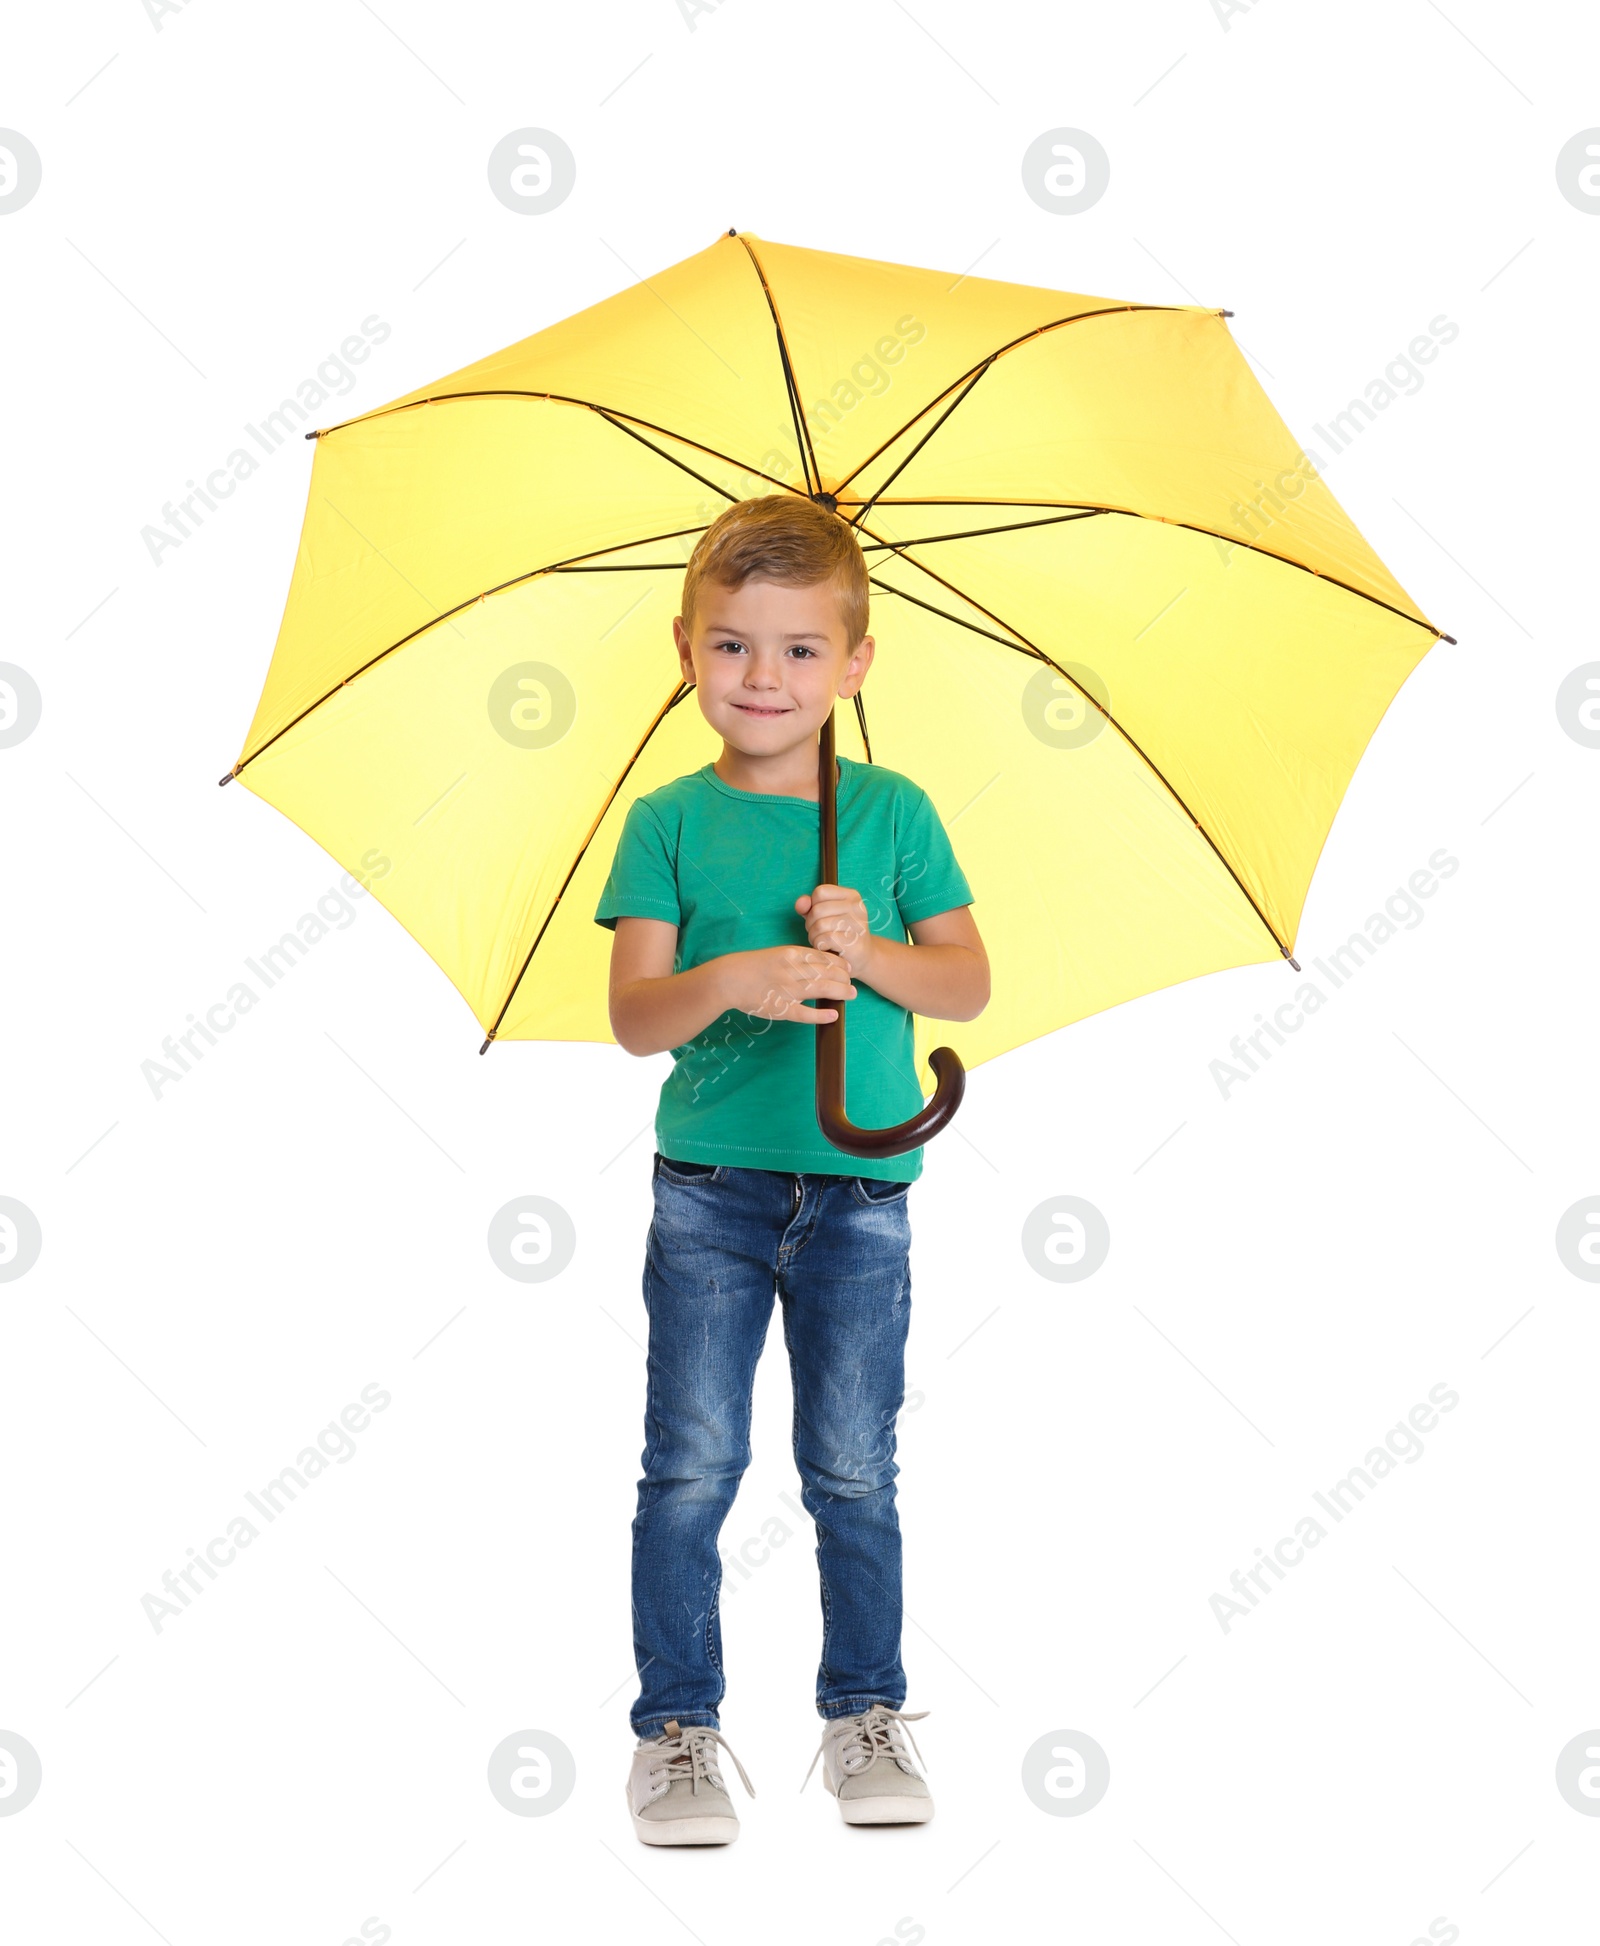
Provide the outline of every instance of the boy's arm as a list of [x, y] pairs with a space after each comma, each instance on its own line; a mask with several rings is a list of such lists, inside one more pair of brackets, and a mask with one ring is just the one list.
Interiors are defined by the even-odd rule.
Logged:
[[856, 992], [846, 962], [832, 952], [793, 945], [720, 955], [679, 973], [672, 972], [679, 928], [671, 922], [642, 916], [616, 918], [609, 979], [609, 1013], [613, 1036], [628, 1052], [643, 1056], [684, 1045], [732, 1007], [761, 1017], [811, 1025], [837, 1017], [837, 1009], [805, 1002], [853, 998]]
[[670, 922], [641, 916], [623, 916], [616, 919], [609, 978], [609, 1014], [613, 1035], [627, 1051], [637, 1054], [654, 1053], [689, 1042], [725, 1010], [717, 961], [708, 961], [681, 974], [672, 973], [679, 927]]
[[982, 1014], [990, 999], [990, 974], [986, 951], [968, 906], [958, 906], [908, 923], [913, 944], [871, 933], [862, 896], [850, 888], [822, 885], [795, 903], [805, 919], [811, 944], [837, 953], [848, 962], [852, 976], [909, 1011], [927, 1018], [960, 1021]]
[[961, 906], [909, 923], [913, 944], [869, 933], [868, 965], [858, 966], [856, 951], [846, 953], [854, 975], [890, 1000], [925, 1018], [958, 1021], [971, 1020], [983, 1012], [990, 999], [990, 970], [985, 949], [969, 907]]

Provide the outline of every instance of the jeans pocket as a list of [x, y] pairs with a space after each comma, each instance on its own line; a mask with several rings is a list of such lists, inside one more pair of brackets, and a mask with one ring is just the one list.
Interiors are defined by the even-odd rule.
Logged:
[[851, 1179], [853, 1192], [859, 1202], [873, 1207], [904, 1202], [908, 1195], [910, 1183], [906, 1181], [893, 1181], [859, 1176]]
[[672, 1161], [657, 1152], [655, 1159], [655, 1176], [681, 1186], [715, 1183], [723, 1179], [724, 1166], [697, 1162]]

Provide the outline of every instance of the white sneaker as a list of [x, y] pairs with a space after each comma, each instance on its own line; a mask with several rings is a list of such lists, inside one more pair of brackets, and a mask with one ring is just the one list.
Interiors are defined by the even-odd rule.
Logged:
[[877, 1703], [864, 1712], [828, 1721], [811, 1769], [815, 1769], [817, 1757], [824, 1757], [824, 1785], [837, 1798], [842, 1818], [848, 1824], [924, 1823], [933, 1817], [934, 1806], [929, 1789], [906, 1747], [905, 1722], [922, 1719], [928, 1712], [903, 1713]]
[[716, 1745], [727, 1751], [749, 1796], [756, 1795], [741, 1763], [717, 1730], [704, 1726], [681, 1727], [675, 1719], [667, 1722], [663, 1735], [639, 1742], [634, 1752], [626, 1792], [637, 1838], [647, 1845], [726, 1844], [739, 1836], [739, 1821], [718, 1768]]

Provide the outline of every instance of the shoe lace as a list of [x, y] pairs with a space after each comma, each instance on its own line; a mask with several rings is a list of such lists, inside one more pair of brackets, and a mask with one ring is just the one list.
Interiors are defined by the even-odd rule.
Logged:
[[718, 1731], [707, 1726], [689, 1726], [682, 1729], [673, 1721], [664, 1726], [663, 1741], [658, 1747], [658, 1760], [650, 1766], [652, 1783], [664, 1779], [667, 1786], [676, 1780], [689, 1780], [692, 1793], [698, 1795], [702, 1781], [718, 1791], [726, 1791], [714, 1746], [720, 1745], [730, 1758], [748, 1795], [755, 1797], [755, 1791], [737, 1755]]
[[820, 1758], [831, 1742], [838, 1743], [840, 1768], [849, 1774], [858, 1774], [881, 1756], [909, 1763], [904, 1740], [908, 1737], [919, 1762], [923, 1761], [913, 1733], [902, 1727], [911, 1721], [923, 1719], [929, 1712], [900, 1712], [882, 1704], [875, 1704], [859, 1715], [840, 1718], [827, 1725], [801, 1787], [803, 1791]]

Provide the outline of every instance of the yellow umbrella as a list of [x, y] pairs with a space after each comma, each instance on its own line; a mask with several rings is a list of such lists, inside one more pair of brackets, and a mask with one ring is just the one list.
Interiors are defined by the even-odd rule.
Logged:
[[488, 1038], [608, 1041], [608, 932], [591, 919], [630, 802], [719, 754], [681, 679], [670, 633], [689, 549], [724, 504], [777, 490], [808, 494], [854, 523], [872, 573], [876, 659], [864, 690], [836, 727], [841, 752], [905, 772], [926, 789], [957, 846], [992, 963], [992, 1002], [976, 1021], [915, 1024], [919, 1079], [935, 1041], [950, 1038], [967, 1069], [1119, 1001], [1226, 967], [1292, 956], [1303, 901], [1330, 824], [1367, 740], [1407, 674], [1439, 635], [1363, 539], [1269, 403], [1217, 310], [1108, 300], [797, 248], [730, 231], [696, 256], [442, 380], [317, 434], [308, 504], [284, 618], [253, 722], [231, 771], [363, 880], [460, 989]]

